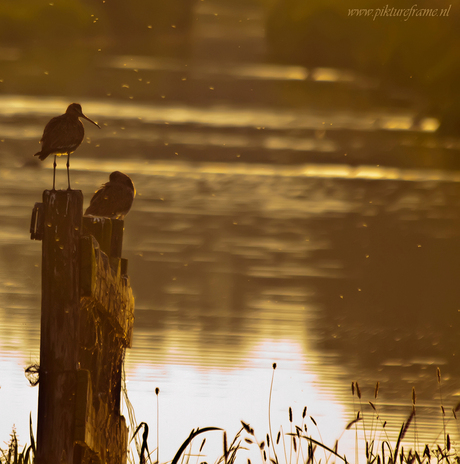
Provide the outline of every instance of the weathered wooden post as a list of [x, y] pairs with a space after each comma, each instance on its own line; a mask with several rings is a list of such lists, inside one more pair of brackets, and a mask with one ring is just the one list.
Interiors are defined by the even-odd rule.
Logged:
[[127, 455], [127, 430], [124, 418], [120, 414], [121, 375], [125, 348], [131, 345], [134, 316], [134, 301], [126, 272], [127, 264], [121, 257], [123, 221], [104, 218], [82, 218], [83, 197], [81, 191], [66, 190], [62, 191], [44, 191], [42, 204], [36, 204], [32, 213], [31, 238], [42, 241], [42, 293], [37, 451], [37, 464], [125, 463]]

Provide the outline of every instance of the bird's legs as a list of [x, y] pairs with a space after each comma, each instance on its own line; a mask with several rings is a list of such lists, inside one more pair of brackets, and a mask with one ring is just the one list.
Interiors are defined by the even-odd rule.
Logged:
[[70, 174], [69, 170], [70, 164], [70, 152], [68, 152], [67, 155], [67, 165], [66, 163], [67, 168], [68, 186], [68, 190], [71, 190], [70, 183]]
[[56, 161], [56, 154], [54, 155], [53, 172], [53, 192], [55, 189], [55, 173], [57, 164]]

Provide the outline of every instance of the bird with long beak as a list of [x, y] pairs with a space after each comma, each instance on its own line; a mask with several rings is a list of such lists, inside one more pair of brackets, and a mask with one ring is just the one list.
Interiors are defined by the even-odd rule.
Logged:
[[37, 152], [34, 156], [38, 156], [40, 160], [46, 159], [50, 154], [54, 154], [53, 175], [53, 191], [55, 187], [56, 155], [67, 154], [67, 168], [68, 188], [70, 191], [70, 175], [69, 171], [70, 161], [70, 154], [76, 150], [82, 142], [84, 137], [84, 127], [79, 118], [85, 119], [100, 128], [98, 124], [83, 114], [81, 105], [77, 103], [71, 103], [64, 114], [53, 118], [46, 125], [41, 139], [42, 147], [41, 151]]

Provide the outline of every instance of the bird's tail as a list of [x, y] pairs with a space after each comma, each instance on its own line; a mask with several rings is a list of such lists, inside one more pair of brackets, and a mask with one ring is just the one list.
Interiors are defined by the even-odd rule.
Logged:
[[41, 160], [44, 160], [49, 154], [50, 153], [40, 151], [38, 152], [33, 156], [39, 156], [40, 161]]

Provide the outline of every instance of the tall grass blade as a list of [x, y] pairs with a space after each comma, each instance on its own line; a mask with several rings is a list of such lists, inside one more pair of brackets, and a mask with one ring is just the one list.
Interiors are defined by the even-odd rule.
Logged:
[[223, 429], [216, 427], [206, 427], [201, 429], [193, 430], [192, 431], [189, 436], [183, 443], [177, 452], [172, 461], [171, 464], [177, 464], [182, 454], [196, 436], [202, 433], [204, 433], [210, 431], [222, 431]]
[[223, 450], [224, 464], [227, 464], [228, 460], [228, 451], [227, 434], [225, 430], [224, 429], [223, 436]]
[[[272, 366], [273, 367], [272, 376], [270, 387], [269, 397], [268, 412], [268, 421], [270, 438], [272, 443], [273, 443], [271, 422], [271, 401], [273, 388], [274, 378], [274, 374], [277, 366], [274, 362]], [[275, 447], [273, 444], [273, 451], [276, 463], [277, 464], [278, 464], [278, 459]], [[279, 440], [278, 438], [277, 443], [278, 445]]]
[[396, 446], [393, 457], [393, 462], [396, 463], [397, 458], [400, 444], [406, 424], [404, 423], [403, 422], [397, 441]]
[[427, 457], [430, 462], [431, 459], [431, 453], [429, 448], [428, 445], [425, 445], [424, 454], [423, 452], [423, 457]]
[[362, 420], [362, 418], [360, 417], [357, 418], [349, 422], [346, 427], [346, 430], [348, 430], [356, 423]]
[[31, 448], [31, 446], [29, 446], [25, 451], [25, 455], [24, 452], [21, 454], [22, 458], [21, 460], [23, 464], [28, 464], [29, 462], [29, 456]]
[[159, 435], [160, 431], [159, 418], [159, 396], [160, 390], [157, 386], [156, 388], [155, 391], [156, 396], [157, 410], [157, 456], [157, 463], [159, 463], [160, 456], [159, 454], [160, 444]]
[[144, 422], [141, 422], [134, 433], [132, 439], [130, 440], [133, 440], [138, 432], [143, 427], [144, 429], [142, 437], [142, 442], [140, 454], [139, 456], [140, 460], [140, 464], [145, 464], [146, 460], [145, 455], [145, 451], [149, 457], [148, 444], [147, 442], [149, 430], [148, 424]]
[[35, 441], [33, 432], [32, 419], [31, 414], [30, 412], [29, 421], [29, 431], [31, 444], [30, 447], [33, 453], [33, 457], [35, 460], [36, 448]]
[[[347, 462], [345, 457], [342, 456], [332, 449], [320, 442], [310, 437], [308, 437], [303, 435], [300, 437], [306, 439], [309, 443], [309, 454], [308, 459], [310, 459], [310, 452], [311, 450], [311, 455], [313, 455], [314, 452], [318, 446], [332, 454], [340, 459], [344, 462]], [[315, 444], [314, 448], [313, 444]], [[313, 456], [311, 456], [311, 458], [313, 458]]]

